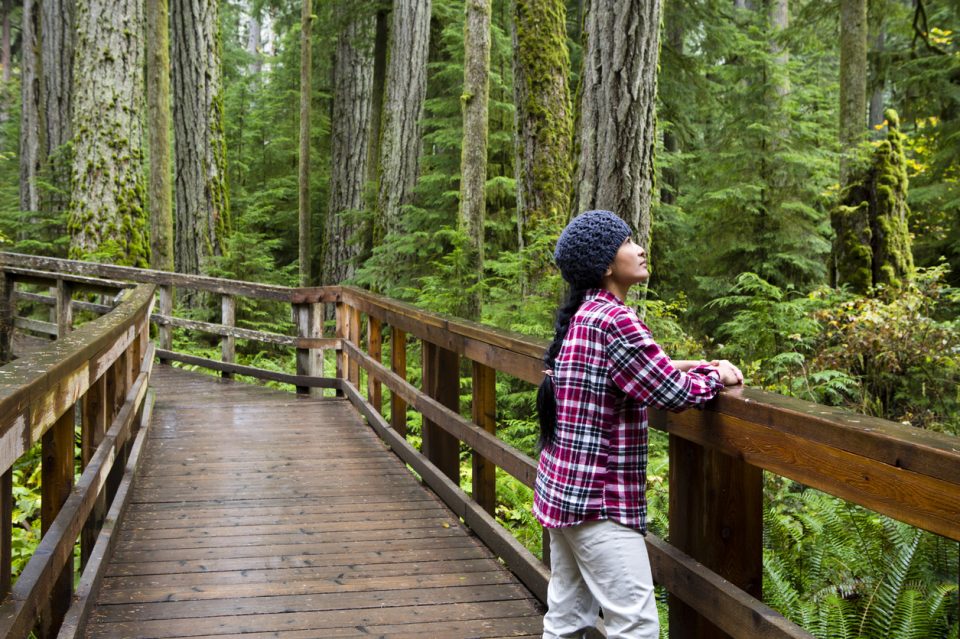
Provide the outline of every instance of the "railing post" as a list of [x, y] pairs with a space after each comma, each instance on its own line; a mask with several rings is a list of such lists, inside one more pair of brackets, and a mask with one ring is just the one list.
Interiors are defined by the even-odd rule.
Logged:
[[73, 285], [69, 282], [59, 279], [57, 281], [56, 296], [57, 335], [58, 339], [67, 335], [72, 329], [73, 324], [72, 301]]
[[[348, 321], [346, 316], [349, 307], [339, 300], [335, 305], [335, 336], [342, 341], [348, 339]], [[342, 349], [337, 352], [335, 370], [335, 375], [337, 379], [345, 379], [345, 373], [349, 359], [345, 350]], [[344, 392], [337, 390], [336, 397], [342, 397]]]
[[[379, 319], [369, 315], [368, 318], [368, 334], [367, 338], [368, 346], [367, 352], [376, 362], [381, 362], [382, 352], [382, 336], [381, 323]], [[378, 413], [381, 413], [382, 403], [382, 395], [381, 384], [373, 376], [368, 374], [368, 400]]]
[[[41, 536], [46, 534], [67, 498], [73, 485], [74, 473], [74, 439], [75, 407], [70, 407], [42, 437], [41, 502]], [[49, 599], [41, 608], [38, 635], [41, 639], [55, 636], [69, 606], [72, 594], [73, 578], [73, 562], [71, 557], [57, 577]]]
[[[313, 333], [315, 308], [313, 304], [307, 303], [294, 304], [294, 319], [296, 323], [298, 336], [304, 338], [316, 337]], [[311, 349], [297, 347], [296, 352], [296, 374], [307, 376], [316, 375], [314, 359], [311, 355]], [[297, 386], [296, 391], [298, 395], [310, 395], [310, 386]]]
[[2, 520], [0, 524], [0, 599], [10, 591], [12, 578], [12, 535], [13, 501], [12, 489], [13, 485], [13, 468], [11, 467], [0, 476], [0, 516]]
[[[348, 319], [348, 338], [355, 346], [360, 347], [360, 325], [361, 319], [359, 310], [353, 307], [348, 307], [347, 315]], [[354, 360], [350, 360], [347, 368], [348, 378], [351, 384], [359, 389], [360, 370], [359, 361]]]
[[[459, 413], [459, 357], [457, 353], [423, 340], [422, 345], [422, 373], [424, 392], [445, 406]], [[422, 434], [423, 444], [423, 452], [431, 462], [453, 481], [459, 484], [459, 440], [449, 434], [434, 423], [424, 417]]]
[[[472, 417], [474, 422], [490, 434], [496, 434], [496, 370], [477, 362], [473, 362], [473, 388]], [[491, 515], [495, 514], [496, 502], [496, 465], [474, 451], [472, 479], [473, 483], [473, 499]]]
[[[395, 327], [391, 327], [391, 370], [406, 381], [406, 336], [405, 332]], [[394, 392], [391, 392], [391, 427], [399, 434], [405, 437], [407, 432], [406, 413], [407, 403]]]
[[[223, 295], [221, 307], [221, 324], [232, 329], [235, 325], [236, 303], [235, 298], [230, 295]], [[226, 363], [235, 363], [235, 337], [231, 335], [223, 335], [221, 341], [222, 361]], [[221, 374], [224, 379], [233, 379], [233, 373], [223, 371]]]
[[[671, 434], [669, 448], [669, 511], [671, 544], [756, 598], [762, 598], [762, 499], [763, 477], [761, 469], [729, 456]], [[727, 635], [676, 597], [671, 595], [669, 606], [670, 637], [727, 638]]]
[[[169, 285], [161, 285], [159, 288], [159, 313], [164, 316], [171, 317], [173, 313], [173, 288]], [[158, 331], [159, 348], [165, 350], [172, 350], [172, 327], [168, 324], [160, 324]], [[161, 363], [165, 363], [168, 361], [161, 358]]]
[[14, 320], [16, 312], [14, 299], [15, 289], [15, 281], [8, 273], [4, 272], [0, 278], [0, 311], [0, 366], [13, 360], [13, 349], [12, 344], [14, 329]]
[[[82, 466], [85, 468], [102, 440], [107, 428], [107, 372], [101, 376], [92, 384], [82, 399], [81, 408], [81, 452]], [[85, 566], [88, 558], [95, 544], [106, 514], [106, 494], [102, 490], [96, 499], [93, 509], [81, 535], [81, 566]]]

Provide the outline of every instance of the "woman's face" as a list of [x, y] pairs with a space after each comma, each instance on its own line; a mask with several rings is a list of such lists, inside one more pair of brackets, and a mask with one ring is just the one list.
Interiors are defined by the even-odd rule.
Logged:
[[612, 282], [622, 287], [628, 287], [634, 284], [646, 282], [650, 276], [647, 263], [645, 250], [628, 236], [618, 250], [613, 261], [604, 276]]

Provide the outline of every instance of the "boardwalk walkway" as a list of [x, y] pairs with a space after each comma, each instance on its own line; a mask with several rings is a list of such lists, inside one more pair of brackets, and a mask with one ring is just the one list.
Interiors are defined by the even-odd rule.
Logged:
[[158, 390], [153, 421], [130, 505], [88, 628], [88, 637], [280, 637], [292, 639], [311, 637], [531, 637], [540, 635], [542, 609], [533, 597], [385, 447], [345, 400], [299, 398], [291, 394], [157, 365], [151, 384]]

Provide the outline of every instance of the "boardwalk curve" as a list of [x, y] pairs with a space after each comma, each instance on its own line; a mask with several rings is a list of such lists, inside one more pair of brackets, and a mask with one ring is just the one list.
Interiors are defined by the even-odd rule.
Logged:
[[345, 399], [314, 399], [158, 365], [151, 381], [158, 394], [143, 460], [113, 554], [88, 625], [87, 637], [362, 637], [507, 637], [540, 635], [542, 608], [538, 602], [468, 529], [391, 454]]

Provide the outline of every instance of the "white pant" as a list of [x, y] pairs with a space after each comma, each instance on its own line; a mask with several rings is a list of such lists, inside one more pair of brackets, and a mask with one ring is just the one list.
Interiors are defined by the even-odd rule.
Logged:
[[658, 639], [659, 627], [652, 575], [644, 537], [640, 532], [611, 521], [602, 520], [587, 522], [567, 528], [549, 529], [552, 572], [548, 587], [548, 610], [544, 618], [543, 639], [582, 638], [586, 629], [595, 626], [601, 607], [608, 639]]

